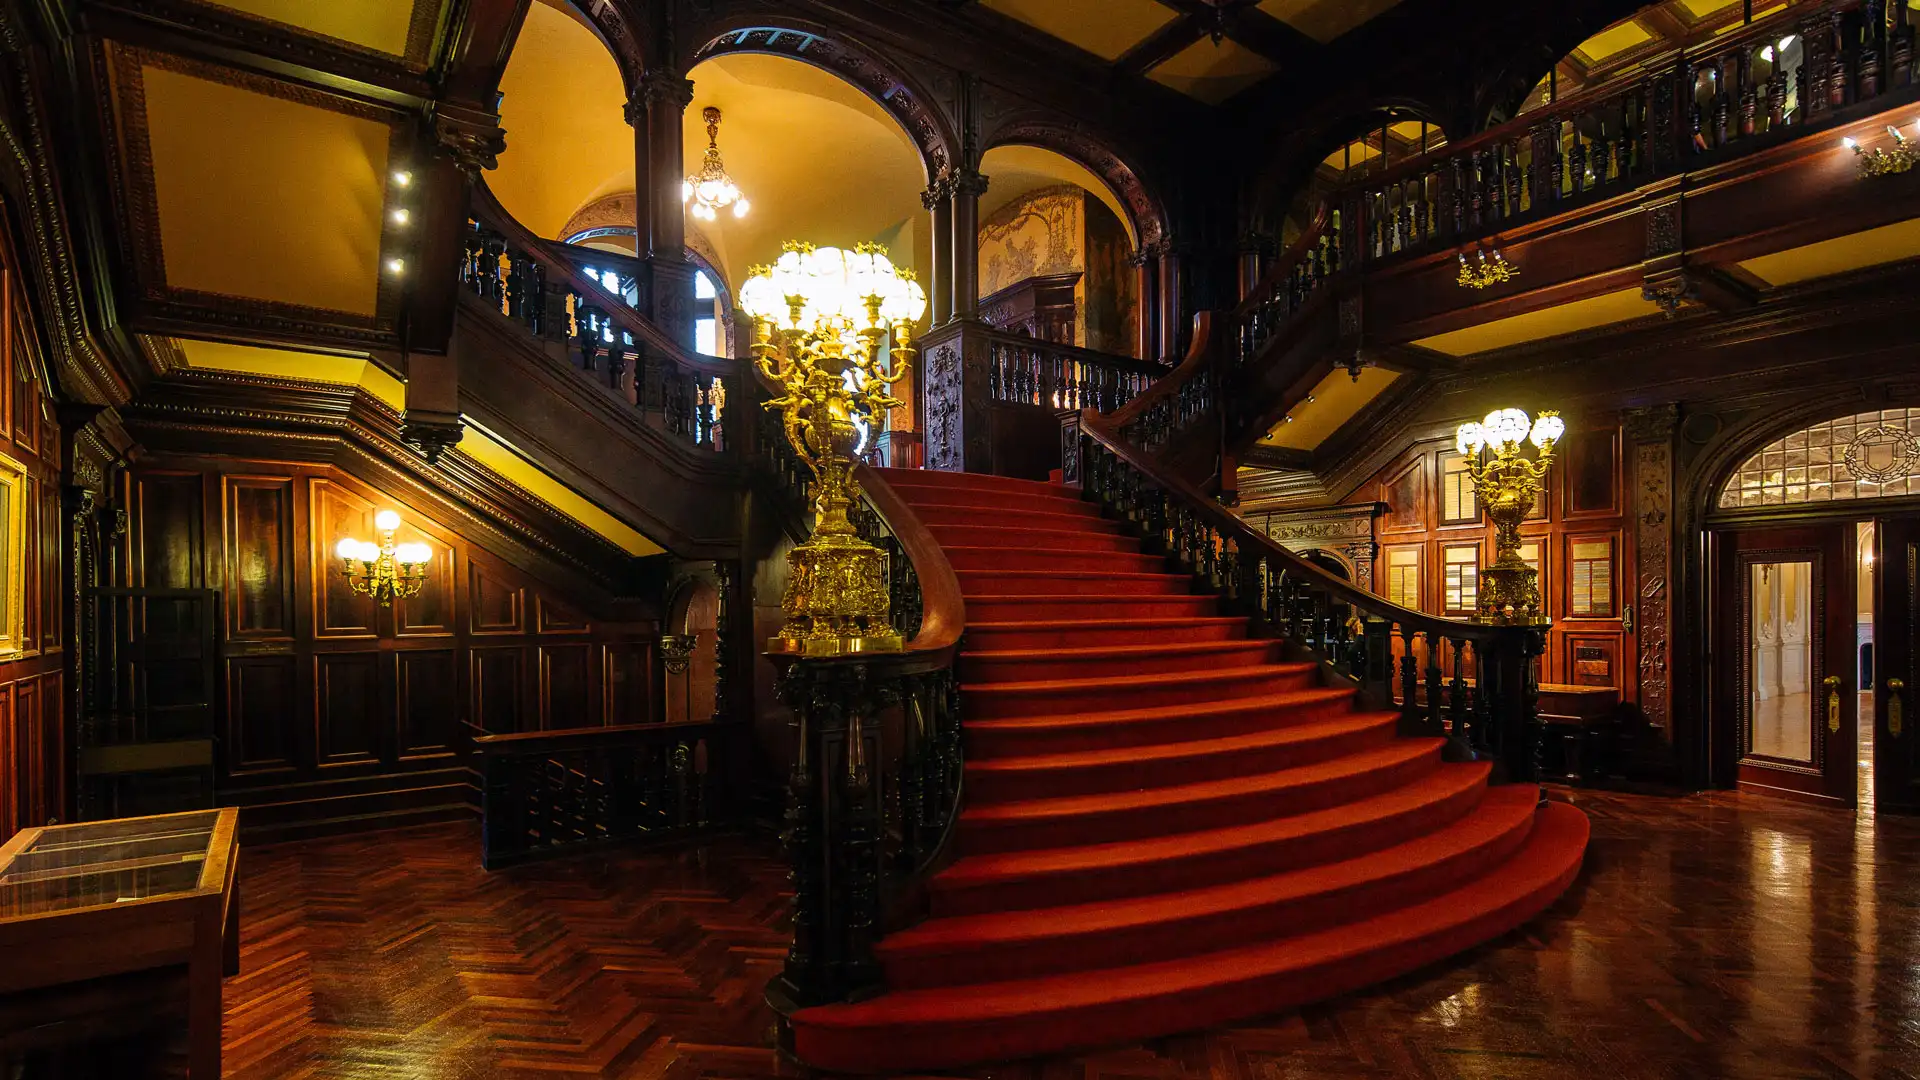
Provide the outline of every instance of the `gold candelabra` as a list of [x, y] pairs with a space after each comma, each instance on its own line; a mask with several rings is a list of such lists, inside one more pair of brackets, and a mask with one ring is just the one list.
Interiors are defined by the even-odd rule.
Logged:
[[1886, 130], [1893, 140], [1892, 148], [1879, 147], [1865, 151], [1856, 140], [1850, 137], [1842, 139], [1843, 145], [1857, 156], [1861, 176], [1870, 177], [1908, 172], [1920, 161], [1920, 149], [1911, 144], [1895, 125], [1887, 125]]
[[[740, 293], [740, 308], [754, 319], [753, 356], [760, 371], [784, 392], [765, 406], [781, 414], [785, 436], [816, 477], [813, 536], [788, 554], [789, 573], [781, 605], [788, 621], [768, 645], [768, 651], [810, 656], [899, 651], [904, 643], [891, 622], [887, 554], [858, 537], [847, 515], [861, 493], [852, 475], [855, 458], [887, 411], [905, 404], [892, 395], [892, 387], [906, 375], [911, 358], [910, 333], [925, 310], [926, 297], [910, 270], [893, 266], [883, 245], [861, 243], [853, 251], [789, 241], [775, 265], [752, 267]], [[883, 362], [882, 342], [890, 339], [891, 371]]]
[[424, 585], [426, 564], [432, 559], [431, 549], [427, 544], [418, 542], [396, 544], [395, 535], [401, 523], [399, 515], [393, 510], [381, 510], [374, 517], [379, 539], [377, 543], [348, 538], [340, 540], [335, 550], [342, 563], [342, 571], [352, 592], [372, 597], [382, 607], [390, 607], [395, 597], [406, 598], [418, 594]]
[[[1495, 562], [1482, 571], [1475, 621], [1507, 625], [1541, 625], [1545, 623], [1536, 571], [1520, 558], [1519, 526], [1529, 512], [1551, 464], [1554, 446], [1564, 433], [1564, 422], [1555, 411], [1544, 411], [1530, 422], [1524, 410], [1503, 409], [1492, 412], [1481, 422], [1460, 425], [1455, 448], [1467, 458], [1467, 468], [1477, 498], [1495, 525]], [[1531, 442], [1538, 452], [1531, 460], [1522, 455], [1522, 442]]]
[[1496, 248], [1491, 251], [1491, 259], [1487, 250], [1478, 250], [1475, 260], [1470, 261], [1464, 252], [1457, 254], [1459, 266], [1456, 283], [1463, 288], [1482, 289], [1517, 278], [1518, 269], [1505, 259], [1502, 253]]

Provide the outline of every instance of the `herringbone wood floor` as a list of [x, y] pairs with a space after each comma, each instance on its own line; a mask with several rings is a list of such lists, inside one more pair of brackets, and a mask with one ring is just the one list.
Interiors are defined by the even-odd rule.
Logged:
[[[1237, 1027], [1048, 1061], [1014, 1063], [967, 1074], [997, 1080], [1180, 1078], [1681, 1078], [1920, 1077], [1920, 821], [1866, 818], [1731, 794], [1667, 798], [1573, 792], [1597, 826], [1586, 875], [1566, 899], [1527, 929], [1448, 964], [1373, 991]], [[771, 1050], [773, 1021], [759, 994], [782, 957], [783, 872], [768, 841], [728, 839], [698, 850], [569, 860], [487, 874], [478, 868], [475, 830], [457, 825], [289, 844], [244, 854], [244, 973], [227, 981], [226, 1075], [238, 1078], [741, 1078], [795, 1075]]]

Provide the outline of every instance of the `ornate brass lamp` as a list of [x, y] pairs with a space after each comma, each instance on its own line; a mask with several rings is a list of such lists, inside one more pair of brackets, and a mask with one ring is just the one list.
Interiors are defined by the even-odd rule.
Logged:
[[1519, 269], [1505, 259], [1498, 248], [1491, 250], [1491, 260], [1487, 250], [1478, 250], [1476, 261], [1470, 262], [1465, 252], [1457, 254], [1459, 267], [1455, 282], [1461, 287], [1479, 290], [1517, 278]]
[[[853, 251], [789, 241], [775, 265], [753, 267], [739, 294], [740, 308], [754, 319], [753, 354], [760, 371], [785, 392], [765, 405], [781, 413], [786, 437], [816, 477], [814, 535], [788, 555], [790, 569], [782, 604], [787, 621], [768, 651], [813, 656], [899, 651], [904, 643], [890, 620], [887, 555], [857, 536], [847, 513], [860, 493], [851, 470], [875, 423], [890, 409], [905, 404], [890, 393], [909, 368], [911, 330], [926, 310], [926, 295], [909, 270], [894, 267], [881, 244], [860, 244]], [[891, 336], [891, 372], [882, 363], [881, 343]]]
[[[1469, 422], [1458, 427], [1456, 448], [1465, 458], [1476, 496], [1495, 525], [1495, 562], [1482, 571], [1475, 621], [1507, 625], [1544, 625], [1544, 618], [1536, 571], [1520, 559], [1519, 526], [1531, 508], [1552, 460], [1552, 450], [1566, 428], [1556, 411], [1544, 411], [1532, 422], [1522, 409], [1495, 410], [1479, 423]], [[1538, 453], [1530, 460], [1522, 455], [1522, 441], [1532, 442]]]
[[375, 526], [380, 538], [377, 543], [343, 537], [335, 549], [351, 591], [372, 597], [382, 607], [390, 607], [395, 597], [404, 598], [418, 594], [424, 585], [426, 564], [433, 558], [428, 544], [416, 542], [395, 544], [395, 535], [401, 523], [399, 515], [391, 510], [382, 510], [375, 515]]
[[1861, 175], [1867, 177], [1881, 176], [1907, 172], [1920, 162], [1920, 148], [1909, 142], [1896, 126], [1889, 125], [1885, 128], [1892, 140], [1891, 147], [1877, 147], [1869, 151], [1862, 148], [1856, 140], [1850, 137], [1842, 140], [1844, 146], [1856, 155]]

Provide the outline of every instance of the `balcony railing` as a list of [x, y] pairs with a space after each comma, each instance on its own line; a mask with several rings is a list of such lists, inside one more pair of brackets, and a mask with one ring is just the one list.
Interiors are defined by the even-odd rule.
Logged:
[[1906, 4], [1872, 0], [1827, 0], [1784, 7], [1731, 31], [1645, 64], [1471, 137], [1450, 141], [1442, 150], [1406, 161], [1328, 194], [1311, 227], [1274, 263], [1236, 310], [1237, 360], [1248, 365], [1343, 272], [1361, 270], [1394, 259], [1466, 246], [1516, 227], [1632, 192], [1655, 180], [1717, 164], [1837, 120], [1840, 112], [1913, 85], [1914, 30]]
[[1095, 409], [1108, 413], [1130, 402], [1167, 371], [1161, 365], [996, 330], [978, 330], [987, 343], [989, 398], [996, 403], [1038, 406], [1053, 409]]

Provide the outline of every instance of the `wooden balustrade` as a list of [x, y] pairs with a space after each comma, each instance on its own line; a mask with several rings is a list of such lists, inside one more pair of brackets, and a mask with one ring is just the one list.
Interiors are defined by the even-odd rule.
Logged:
[[711, 720], [689, 723], [627, 725], [504, 734], [481, 734], [471, 739], [481, 779], [483, 864], [489, 870], [521, 861], [575, 853], [611, 844], [670, 839], [732, 821], [736, 805], [730, 781], [743, 732], [736, 722]]
[[[1217, 432], [1218, 408], [1223, 406], [1217, 395], [1220, 374], [1212, 357], [1214, 315], [1203, 311], [1195, 316], [1193, 332], [1181, 363], [1120, 408], [1108, 412], [1109, 423], [1134, 445], [1156, 453], [1166, 451], [1175, 441], [1210, 423]], [[1063, 463], [1065, 469], [1078, 463]]]
[[979, 331], [986, 341], [988, 362], [987, 384], [990, 399], [996, 403], [1038, 406], [1051, 409], [1095, 409], [1107, 413], [1126, 405], [1166, 372], [1161, 365], [999, 331]]
[[746, 361], [697, 355], [673, 340], [633, 307], [646, 297], [645, 264], [572, 247], [535, 239], [496, 206], [482, 201], [464, 239], [461, 281], [465, 288], [523, 328], [553, 356], [627, 400], [645, 422], [701, 450], [727, 454], [745, 451], [755, 425], [744, 420], [757, 405], [759, 388]]
[[878, 985], [881, 973], [872, 948], [885, 930], [909, 920], [924, 908], [924, 883], [946, 858], [957, 820], [963, 776], [958, 687], [953, 668], [966, 615], [957, 578], [933, 537], [875, 469], [855, 469], [866, 501], [853, 515], [857, 527], [891, 557], [890, 590], [894, 623], [909, 639], [903, 653], [814, 658], [772, 655], [779, 670], [777, 693], [791, 711], [796, 732], [783, 843], [793, 869], [793, 938], [781, 976], [769, 984], [768, 998], [778, 1011], [853, 997]]
[[1236, 331], [1235, 363], [1242, 365], [1250, 362], [1294, 315], [1302, 311], [1342, 265], [1341, 215], [1338, 209], [1329, 204], [1321, 205], [1306, 229], [1280, 256], [1233, 312]]
[[1402, 734], [1445, 737], [1449, 756], [1459, 760], [1484, 759], [1495, 762], [1495, 779], [1531, 783], [1539, 777], [1538, 657], [1544, 646], [1544, 629], [1485, 625], [1441, 618], [1401, 607], [1328, 573], [1280, 545], [1168, 470], [1164, 463], [1122, 434], [1114, 419], [1089, 411], [1081, 414], [1078, 473], [1085, 494], [1220, 596], [1230, 608], [1254, 619], [1259, 629], [1325, 664], [1330, 674], [1357, 687], [1370, 707], [1400, 709]]

